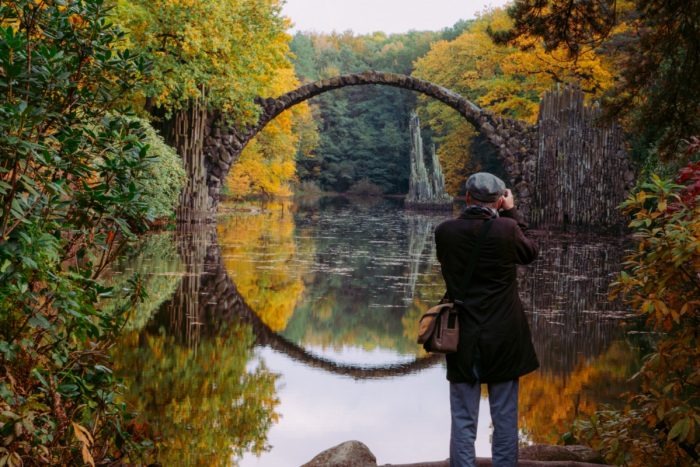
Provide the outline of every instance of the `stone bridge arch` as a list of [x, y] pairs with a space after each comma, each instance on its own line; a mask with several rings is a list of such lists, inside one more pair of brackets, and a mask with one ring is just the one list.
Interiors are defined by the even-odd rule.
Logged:
[[[518, 193], [517, 189], [522, 177], [519, 163], [533, 153], [535, 133], [534, 128], [526, 123], [498, 116], [481, 108], [462, 96], [446, 88], [430, 82], [406, 75], [373, 71], [345, 75], [310, 83], [276, 98], [259, 98], [255, 101], [260, 107], [260, 115], [257, 123], [239, 130], [226, 125], [223, 115], [211, 115], [206, 126], [203, 147], [203, 164], [197, 163], [192, 167], [186, 167], [190, 179], [188, 183], [197, 184], [197, 178], [202, 186], [190, 186], [185, 189], [178, 217], [182, 220], [196, 222], [212, 217], [219, 203], [221, 190], [231, 166], [237, 161], [248, 142], [272, 120], [286, 110], [319, 94], [349, 86], [370, 85], [385, 85], [415, 91], [439, 100], [455, 110], [478, 129], [497, 149], [509, 178], [508, 183], [515, 188], [521, 208], [527, 209], [529, 198], [528, 193]], [[199, 190], [206, 190], [205, 195]]]

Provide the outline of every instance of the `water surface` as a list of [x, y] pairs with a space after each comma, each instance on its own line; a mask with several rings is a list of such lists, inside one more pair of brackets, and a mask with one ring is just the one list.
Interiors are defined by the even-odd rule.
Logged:
[[[152, 237], [121, 264], [125, 276], [134, 269], [143, 273], [157, 294], [136, 313], [116, 360], [130, 387], [127, 393], [167, 446], [161, 457], [176, 463], [257, 466], [301, 465], [323, 449], [356, 438], [369, 446], [381, 464], [439, 460], [448, 457], [449, 427], [448, 387], [442, 358], [426, 355], [415, 342], [418, 316], [443, 296], [444, 288], [435, 256], [432, 232], [437, 224], [452, 214], [409, 212], [393, 200], [353, 201], [342, 198], [225, 205], [217, 226]], [[619, 321], [624, 312], [620, 304], [607, 300], [607, 286], [620, 267], [623, 244], [613, 239], [533, 232], [542, 250], [539, 261], [519, 270], [520, 287], [542, 368], [521, 380], [520, 421], [522, 443], [556, 442], [577, 414], [591, 413], [599, 403], [615, 402], [639, 360]], [[482, 400], [476, 455], [490, 457], [488, 404]]]

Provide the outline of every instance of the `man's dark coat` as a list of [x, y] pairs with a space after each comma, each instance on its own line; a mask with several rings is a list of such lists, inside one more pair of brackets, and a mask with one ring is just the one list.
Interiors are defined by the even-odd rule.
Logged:
[[532, 342], [529, 328], [518, 293], [516, 271], [516, 264], [528, 264], [536, 259], [538, 252], [536, 244], [522, 233], [526, 227], [519, 212], [515, 209], [503, 212], [495, 219], [484, 241], [469, 286], [464, 288], [463, 276], [470, 252], [475, 245], [482, 226], [491, 216], [482, 209], [466, 209], [459, 218], [443, 222], [436, 228], [435, 235], [438, 256], [447, 288], [447, 296], [451, 299], [462, 299], [464, 304], [459, 313], [460, 339], [457, 353], [447, 354], [447, 379], [454, 383], [473, 382], [477, 380], [473, 370], [476, 358], [479, 370], [479, 381], [483, 383], [493, 383], [511, 380], [537, 369], [539, 365]]

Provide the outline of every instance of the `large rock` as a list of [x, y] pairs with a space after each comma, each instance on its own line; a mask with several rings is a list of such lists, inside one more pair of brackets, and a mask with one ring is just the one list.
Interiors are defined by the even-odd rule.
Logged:
[[347, 441], [320, 453], [309, 462], [301, 467], [377, 467], [376, 458], [365, 444], [358, 441]]

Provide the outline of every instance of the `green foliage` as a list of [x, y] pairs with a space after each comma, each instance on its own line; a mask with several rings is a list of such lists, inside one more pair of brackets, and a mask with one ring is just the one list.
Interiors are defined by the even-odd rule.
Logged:
[[675, 183], [653, 176], [622, 204], [623, 211], [633, 217], [630, 225], [635, 235], [637, 246], [627, 257], [625, 268], [614, 285], [615, 293], [622, 293], [625, 299], [645, 322], [648, 330], [657, 334], [655, 348], [648, 356], [636, 377], [641, 381], [641, 392], [629, 394], [628, 407], [624, 411], [604, 410], [579, 425], [579, 435], [604, 453], [609, 461], [624, 465], [688, 466], [697, 464], [700, 458], [700, 354], [700, 279], [697, 274], [700, 269], [700, 164], [695, 163], [683, 170]]
[[138, 122], [120, 115], [119, 101], [137, 85], [145, 70], [144, 61], [121, 47], [123, 35], [106, 20], [107, 8], [103, 0], [46, 1], [17, 0], [0, 2], [0, 249], [0, 459], [12, 465], [35, 463], [70, 465], [134, 460], [136, 447], [126, 427], [122, 405], [115, 404], [116, 387], [107, 352], [127, 310], [139, 297], [137, 281], [132, 281], [125, 306], [107, 311], [96, 306], [99, 301], [112, 297], [113, 291], [98, 282], [101, 274], [131, 237], [146, 226], [148, 207], [136, 183], [156, 161], [143, 138], [143, 129]]
[[115, 261], [111, 267], [112, 273], [106, 280], [106, 284], [115, 291], [122, 291], [126, 293], [105, 301], [102, 306], [105, 311], [128, 308], [129, 294], [132, 278], [136, 275], [140, 280], [139, 285], [145, 297], [139, 305], [133, 309], [124, 326], [124, 331], [138, 331], [143, 329], [165, 300], [169, 299], [173, 294], [182, 277], [178, 271], [184, 270], [180, 257], [175, 247], [172, 232], [150, 234], [143, 238], [123, 255]]
[[185, 183], [186, 174], [183, 168], [181, 159], [173, 148], [167, 145], [146, 120], [135, 119], [144, 130], [139, 137], [148, 145], [149, 163], [142, 175], [136, 181], [136, 187], [147, 206], [149, 218], [154, 219], [169, 218], [173, 217], [180, 193]]
[[251, 120], [257, 113], [253, 98], [259, 95], [274, 74], [275, 67], [285, 65], [286, 42], [285, 23], [280, 14], [281, 3], [277, 0], [209, 0], [205, 2], [189, 0], [180, 1], [164, 0], [118, 0], [112, 19], [128, 33], [128, 39], [135, 49], [152, 61], [153, 70], [150, 78], [141, 91], [147, 107], [160, 107], [170, 111], [187, 108], [192, 99], [202, 99], [215, 108], [227, 111], [239, 124]]

